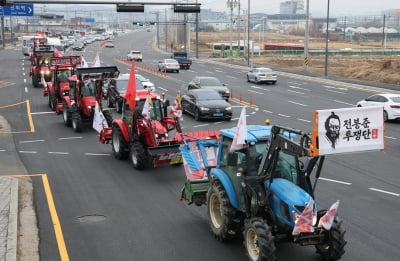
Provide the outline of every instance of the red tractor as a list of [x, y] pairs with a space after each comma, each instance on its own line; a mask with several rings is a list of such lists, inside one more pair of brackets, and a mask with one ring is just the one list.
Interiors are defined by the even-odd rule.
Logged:
[[58, 103], [62, 103], [64, 95], [68, 95], [70, 88], [70, 84], [67, 78], [74, 74], [76, 67], [81, 64], [81, 56], [66, 56], [64, 57], [56, 57], [50, 58], [50, 69], [52, 73], [52, 76], [50, 81], [46, 83], [46, 85], [43, 90], [44, 96], [48, 96], [48, 104], [51, 109], [55, 111]]
[[63, 114], [63, 120], [66, 126], [72, 126], [75, 132], [82, 132], [84, 125], [93, 124], [94, 115], [96, 106], [97, 103], [102, 112], [108, 125], [111, 126], [112, 122], [112, 116], [110, 111], [106, 110], [102, 110], [102, 90], [104, 82], [112, 78], [118, 77], [119, 73], [117, 66], [111, 66], [107, 67], [76, 68], [76, 74], [68, 78], [70, 85], [70, 90], [67, 95], [63, 97], [62, 102], [57, 104], [56, 114]]
[[43, 76], [46, 82], [50, 81], [52, 76], [51, 73], [49, 66], [49, 62], [50, 58], [54, 56], [54, 46], [48, 45], [42, 45], [40, 46], [35, 46], [31, 55], [31, 63], [30, 74], [32, 81], [32, 83], [33, 87], [37, 88], [41, 82], [41, 79]]
[[[182, 157], [179, 148], [181, 141], [179, 134], [181, 131], [179, 120], [174, 117], [168, 117], [167, 108], [170, 102], [159, 95], [148, 90], [136, 90], [136, 106], [134, 112], [130, 109], [124, 98], [124, 100], [121, 119], [115, 119], [112, 123], [109, 128], [105, 128], [100, 134], [100, 142], [104, 144], [112, 140], [112, 149], [114, 156], [118, 159], [125, 159], [130, 158], [135, 168], [141, 170], [150, 167], [155, 167], [165, 165], [172, 165], [182, 163]], [[142, 112], [148, 97], [151, 97], [152, 104], [149, 116], [149, 118], [143, 117]]]

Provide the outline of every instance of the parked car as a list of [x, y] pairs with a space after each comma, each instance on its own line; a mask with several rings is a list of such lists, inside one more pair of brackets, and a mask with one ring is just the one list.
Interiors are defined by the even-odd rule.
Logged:
[[275, 85], [277, 82], [277, 75], [271, 68], [263, 67], [257, 67], [259, 68], [254, 68], [248, 72], [247, 73], [247, 81], [250, 82], [252, 81], [256, 83], [256, 84], [263, 83], [271, 83]]
[[135, 61], [142, 62], [142, 52], [140, 51], [130, 51], [127, 56], [127, 59], [130, 61]]
[[192, 115], [196, 121], [203, 119], [222, 119], [230, 121], [232, 117], [232, 108], [230, 104], [216, 91], [212, 89], [192, 89], [188, 90], [187, 94], [182, 96], [181, 101], [182, 109], [182, 113], [186, 113]]
[[365, 99], [358, 102], [357, 102], [356, 106], [358, 107], [377, 106], [383, 106], [383, 117], [384, 121], [392, 120], [396, 120], [400, 119], [400, 94], [394, 94], [388, 93], [386, 94], [376, 94], [372, 95]]
[[139, 74], [135, 74], [136, 78], [137, 79], [141, 82], [144, 88], [145, 89], [149, 89], [154, 92], [156, 91], [155, 85], [150, 80]]
[[[112, 80], [108, 83], [107, 98], [107, 105], [110, 109], [111, 108], [115, 107], [117, 112], [120, 113], [122, 112], [123, 97], [121, 96], [125, 94], [128, 87], [128, 83], [130, 75], [131, 74], [120, 74], [117, 79], [113, 80]], [[137, 90], [141, 89], [145, 89], [144, 88], [141, 82], [136, 77], [136, 88]]]
[[179, 73], [180, 67], [179, 62], [174, 59], [165, 59], [163, 60], [158, 62], [158, 69], [159, 71], [168, 72], [172, 72], [177, 71], [175, 72]]
[[191, 80], [188, 85], [188, 90], [195, 89], [205, 88], [212, 89], [218, 91], [221, 96], [227, 101], [229, 100], [230, 95], [230, 91], [226, 86], [226, 84], [222, 84], [219, 79], [215, 77], [201, 76], [197, 76]]

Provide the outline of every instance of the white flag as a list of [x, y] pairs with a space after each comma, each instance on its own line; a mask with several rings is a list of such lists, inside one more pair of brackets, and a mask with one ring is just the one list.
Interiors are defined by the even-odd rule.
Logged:
[[88, 68], [89, 66], [87, 62], [83, 56], [82, 54], [81, 59], [81, 67], [84, 68]]
[[150, 119], [150, 115], [152, 108], [152, 100], [151, 95], [148, 95], [145, 102], [144, 107], [143, 105], [142, 115], [145, 119], [149, 120]]
[[294, 230], [293, 228], [292, 235], [298, 235], [303, 232], [314, 232], [314, 229], [312, 225], [314, 213], [313, 210], [314, 205], [313, 200], [310, 200], [307, 204], [305, 208], [295, 223]]
[[246, 115], [245, 107], [242, 108], [242, 109], [238, 123], [234, 136], [230, 150], [232, 151], [240, 149], [242, 149], [246, 143], [247, 136], [247, 132]]
[[93, 123], [93, 129], [95, 129], [99, 134], [104, 128], [108, 128], [108, 125], [106, 120], [97, 102], [96, 103], [94, 114]]
[[338, 207], [339, 205], [339, 201], [336, 201], [325, 214], [325, 215], [320, 218], [318, 226], [321, 227], [322, 227], [326, 230], [330, 230], [333, 224], [335, 216], [336, 216]]
[[97, 53], [95, 57], [93, 62], [92, 67], [101, 67], [100, 58], [99, 59], [99, 54]]
[[44, 78], [44, 75], [42, 75], [41, 78], [41, 83], [44, 89], [45, 88], [47, 87], [47, 84]]

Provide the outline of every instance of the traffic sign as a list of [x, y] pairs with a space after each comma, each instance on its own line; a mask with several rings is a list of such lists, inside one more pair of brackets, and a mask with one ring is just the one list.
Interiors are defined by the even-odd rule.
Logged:
[[33, 4], [23, 4], [15, 3], [11, 7], [3, 6], [5, 7], [0, 6], [0, 15], [5, 16], [33, 16], [34, 14], [34, 9]]

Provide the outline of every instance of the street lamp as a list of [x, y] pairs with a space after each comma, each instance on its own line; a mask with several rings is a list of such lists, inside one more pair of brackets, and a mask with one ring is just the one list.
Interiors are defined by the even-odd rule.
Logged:
[[229, 9], [230, 7], [230, 56], [232, 56], [232, 31], [233, 15], [233, 10], [236, 6], [237, 4], [237, 0], [227, 0], [227, 5]]

